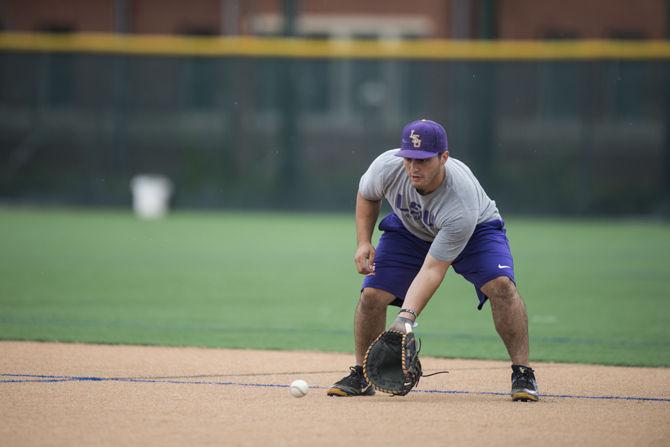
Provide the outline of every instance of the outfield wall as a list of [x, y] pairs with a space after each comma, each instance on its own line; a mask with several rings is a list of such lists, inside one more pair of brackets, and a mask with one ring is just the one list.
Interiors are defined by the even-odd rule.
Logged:
[[256, 38], [197, 38], [92, 34], [59, 35], [0, 33], [0, 201], [12, 203], [48, 203], [125, 206], [131, 203], [129, 181], [135, 174], [147, 172], [169, 175], [176, 187], [175, 207], [350, 209], [359, 176], [378, 152], [397, 146], [403, 123], [423, 116], [445, 123], [453, 156], [468, 163], [505, 212], [536, 214], [662, 214], [670, 205], [670, 44], [664, 41], [619, 42], [615, 41], [348, 41]]

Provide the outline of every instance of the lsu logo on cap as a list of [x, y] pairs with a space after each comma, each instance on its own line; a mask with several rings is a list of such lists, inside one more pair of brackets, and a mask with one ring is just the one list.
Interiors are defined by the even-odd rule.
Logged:
[[419, 134], [415, 134], [413, 129], [412, 129], [410, 134], [409, 137], [411, 139], [412, 143], [415, 148], [420, 148], [421, 146], [421, 141], [420, 136]]

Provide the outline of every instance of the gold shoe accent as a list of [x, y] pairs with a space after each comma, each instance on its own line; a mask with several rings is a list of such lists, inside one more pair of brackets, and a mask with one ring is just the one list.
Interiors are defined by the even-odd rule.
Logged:
[[519, 391], [512, 394], [512, 400], [515, 401], [526, 401], [537, 402], [539, 399], [539, 397], [526, 391]]

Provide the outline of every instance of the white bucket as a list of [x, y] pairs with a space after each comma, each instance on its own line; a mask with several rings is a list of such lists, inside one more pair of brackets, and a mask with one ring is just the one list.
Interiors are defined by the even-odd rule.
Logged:
[[158, 175], [152, 175], [142, 174], [134, 177], [131, 181], [131, 187], [133, 198], [133, 208], [136, 215], [141, 218], [146, 219], [155, 219], [163, 217], [167, 213], [169, 206], [169, 199], [172, 193], [173, 188], [172, 183], [168, 178]]

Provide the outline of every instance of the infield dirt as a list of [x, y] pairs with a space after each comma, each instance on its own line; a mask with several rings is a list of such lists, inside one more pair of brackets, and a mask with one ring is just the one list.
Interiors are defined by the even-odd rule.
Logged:
[[[305, 446], [350, 445], [381, 446], [434, 446], [457, 445], [480, 446], [527, 445], [559, 446], [586, 445], [593, 446], [670, 445], [670, 369], [534, 363], [543, 399], [538, 403], [514, 403], [508, 396], [511, 370], [507, 362], [422, 358], [425, 373], [446, 369], [450, 373], [422, 379], [416, 390], [404, 397], [393, 397], [379, 393], [372, 397], [330, 398], [325, 395], [326, 388], [347, 373], [352, 355], [315, 352], [262, 351], [20, 342], [0, 342], [0, 444], [8, 446], [196, 446]], [[311, 386], [308, 396], [298, 399], [289, 396], [288, 385], [295, 379], [305, 379]]]

